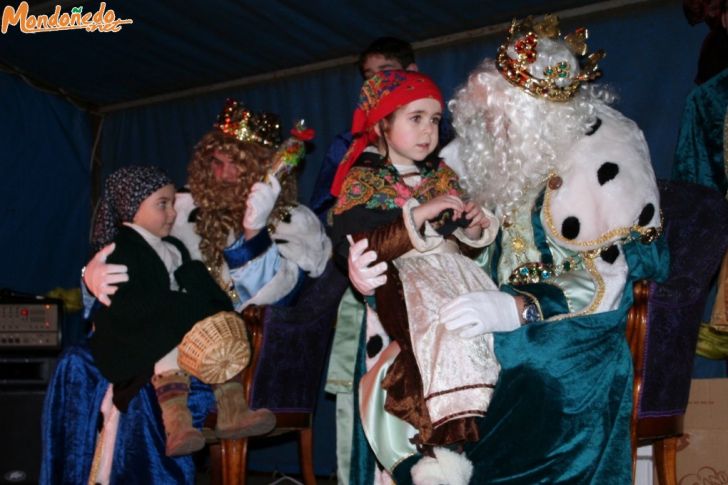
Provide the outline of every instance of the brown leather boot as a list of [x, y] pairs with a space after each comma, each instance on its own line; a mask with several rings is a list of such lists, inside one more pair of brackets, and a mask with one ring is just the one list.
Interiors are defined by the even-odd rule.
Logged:
[[275, 415], [268, 409], [251, 410], [248, 406], [244, 395], [243, 388], [238, 376], [222, 384], [213, 385], [213, 389], [216, 400], [218, 413], [215, 434], [219, 439], [235, 439], [266, 434], [274, 428], [276, 422]]
[[205, 444], [205, 439], [200, 431], [192, 426], [192, 417], [187, 404], [190, 380], [189, 375], [182, 371], [168, 371], [152, 377], [152, 383], [156, 391], [157, 398], [162, 411], [163, 423], [166, 435], [166, 456], [173, 456], [188, 455], [203, 448]]

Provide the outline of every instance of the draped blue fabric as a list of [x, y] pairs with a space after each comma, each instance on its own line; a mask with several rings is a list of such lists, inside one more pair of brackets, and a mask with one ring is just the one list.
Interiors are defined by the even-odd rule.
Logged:
[[354, 104], [361, 82], [359, 75], [351, 65], [294, 78], [276, 80], [263, 85], [205, 95], [173, 102], [109, 113], [105, 119], [101, 145], [104, 175], [122, 166], [134, 163], [155, 163], [165, 169], [179, 186], [184, 185], [187, 177], [186, 171], [194, 145], [212, 126], [226, 99], [231, 97], [239, 100], [254, 110], [269, 111], [279, 114], [285, 135], [290, 130], [295, 119], [305, 118], [307, 125], [315, 129], [317, 134], [299, 171], [299, 201], [309, 200], [325, 150], [335, 134], [349, 127]]
[[[43, 432], [43, 459], [41, 469], [41, 484], [76, 484], [87, 483], [96, 444], [96, 435], [101, 417], [99, 409], [108, 385], [94, 365], [86, 343], [68, 348], [62, 355], [48, 389], [44, 406], [42, 426]], [[194, 484], [196, 470], [191, 456], [175, 457], [165, 457], [165, 434], [161, 419], [161, 413], [152, 384], [146, 384], [132, 400], [126, 413], [122, 413], [119, 423], [111, 480], [111, 484]], [[206, 415], [214, 406], [214, 398], [210, 387], [192, 378], [189, 406], [192, 413], [194, 426], [201, 427]]]
[[90, 211], [90, 154], [92, 141], [87, 116], [64, 100], [35, 90], [16, 77], [0, 72], [0, 158], [2, 169], [0, 183], [0, 287], [35, 294], [42, 294], [56, 287], [78, 287], [81, 269], [88, 255], [88, 238]]

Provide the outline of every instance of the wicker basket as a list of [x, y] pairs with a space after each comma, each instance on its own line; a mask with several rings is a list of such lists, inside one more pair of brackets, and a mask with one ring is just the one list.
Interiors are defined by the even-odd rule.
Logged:
[[178, 361], [179, 367], [207, 384], [214, 384], [226, 382], [240, 372], [247, 366], [250, 359], [250, 349], [243, 322], [239, 315], [233, 312], [220, 312], [198, 322], [184, 337], [178, 348], [179, 352]]

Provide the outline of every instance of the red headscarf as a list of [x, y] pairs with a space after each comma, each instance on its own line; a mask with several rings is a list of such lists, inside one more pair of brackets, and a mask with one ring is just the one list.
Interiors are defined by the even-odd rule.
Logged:
[[432, 98], [438, 101], [444, 107], [442, 95], [439, 89], [430, 78], [418, 72], [398, 70], [378, 72], [363, 84], [358, 105], [354, 113], [351, 131], [354, 137], [352, 144], [344, 156], [337, 170], [331, 189], [331, 194], [338, 197], [344, 180], [349, 170], [367, 146], [372, 143], [376, 143], [378, 137], [373, 128], [379, 121], [399, 108], [413, 101], [424, 98]]

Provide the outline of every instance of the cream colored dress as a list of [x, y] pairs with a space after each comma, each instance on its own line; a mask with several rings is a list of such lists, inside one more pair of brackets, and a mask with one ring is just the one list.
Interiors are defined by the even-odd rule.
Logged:
[[[405, 223], [415, 248], [394, 261], [402, 284], [409, 321], [409, 328], [413, 349], [422, 380], [424, 397], [434, 428], [452, 419], [484, 415], [489, 405], [500, 368], [493, 349], [493, 335], [489, 334], [471, 338], [462, 338], [458, 332], [449, 331], [439, 320], [439, 309], [458, 296], [474, 291], [497, 290], [497, 286], [475, 262], [461, 254], [455, 241], [444, 239], [427, 224], [423, 235], [416, 231], [405, 215]], [[486, 212], [492, 223], [479, 240], [469, 240], [460, 229], [454, 235], [472, 247], [484, 247], [492, 242], [499, 228], [494, 216]], [[403, 208], [406, 214], [418, 204], [413, 198]]]

